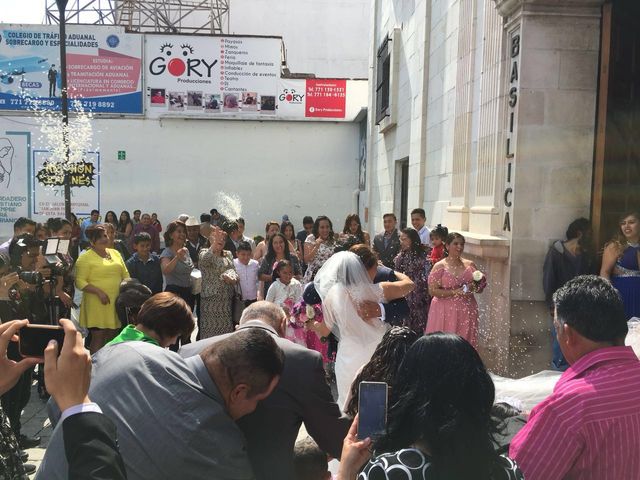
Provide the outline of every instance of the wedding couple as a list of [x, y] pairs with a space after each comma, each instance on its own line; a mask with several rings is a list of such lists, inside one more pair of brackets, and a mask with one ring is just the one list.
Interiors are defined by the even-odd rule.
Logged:
[[379, 318], [364, 320], [359, 314], [359, 309], [366, 303], [384, 303], [405, 296], [414, 289], [414, 284], [407, 276], [398, 272], [394, 272], [398, 281], [373, 283], [378, 267], [377, 257], [369, 247], [362, 245], [353, 247], [357, 254], [352, 251], [336, 253], [326, 261], [315, 277], [314, 284], [316, 290], [322, 299], [324, 323], [315, 324], [315, 329], [323, 336], [333, 333], [339, 341], [335, 365], [336, 380], [338, 392], [338, 405], [344, 407], [352, 382], [360, 368], [368, 362], [389, 326]]

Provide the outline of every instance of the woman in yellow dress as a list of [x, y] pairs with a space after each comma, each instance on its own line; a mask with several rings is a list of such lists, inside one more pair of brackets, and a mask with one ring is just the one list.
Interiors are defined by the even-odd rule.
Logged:
[[80, 310], [80, 325], [91, 330], [90, 352], [93, 354], [118, 334], [121, 327], [115, 308], [115, 302], [118, 295], [120, 282], [130, 276], [120, 254], [117, 250], [107, 248], [108, 240], [105, 228], [101, 225], [97, 225], [87, 228], [86, 235], [90, 243], [90, 247], [87, 251], [80, 255], [76, 263], [76, 287], [83, 291], [83, 295]]

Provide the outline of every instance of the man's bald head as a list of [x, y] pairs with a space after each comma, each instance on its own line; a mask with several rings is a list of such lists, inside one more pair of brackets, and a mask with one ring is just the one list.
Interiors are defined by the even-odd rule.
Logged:
[[245, 308], [239, 322], [241, 326], [252, 320], [259, 320], [275, 329], [280, 336], [284, 336], [283, 327], [283, 320], [286, 321], [286, 317], [283, 309], [279, 306], [271, 302], [265, 301], [257, 301]]

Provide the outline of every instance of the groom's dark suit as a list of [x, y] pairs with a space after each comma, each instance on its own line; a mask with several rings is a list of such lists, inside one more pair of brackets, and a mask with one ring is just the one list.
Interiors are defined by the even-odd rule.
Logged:
[[123, 480], [127, 478], [123, 461], [118, 449], [118, 445], [116, 437], [116, 428], [109, 418], [98, 412], [83, 412], [66, 418], [62, 423], [65, 453], [69, 466], [68, 476], [70, 480]]
[[[307, 431], [323, 451], [336, 458], [340, 457], [343, 439], [347, 434], [351, 421], [342, 415], [338, 406], [334, 401], [329, 387], [326, 381], [321, 355], [317, 352], [306, 348], [278, 336], [275, 330], [259, 320], [252, 320], [242, 325], [239, 329], [252, 328], [261, 328], [270, 332], [285, 355], [285, 366], [279, 382], [271, 395], [261, 402], [253, 413], [242, 418], [237, 422], [247, 440], [247, 451], [257, 480], [291, 480], [295, 478], [293, 466], [293, 450], [300, 427], [303, 421]], [[201, 340], [184, 346], [178, 352], [185, 358], [198, 354], [209, 345], [234, 333]]]
[[[384, 305], [385, 309], [385, 322], [394, 325], [402, 325], [404, 319], [409, 317], [409, 307], [405, 298], [401, 298], [392, 301]], [[384, 266], [378, 266], [376, 275], [374, 279], [374, 283], [378, 283], [386, 281], [396, 281], [397, 279], [392, 269]], [[320, 303], [321, 299], [312, 281], [306, 287], [303, 294], [303, 300], [309, 305]]]

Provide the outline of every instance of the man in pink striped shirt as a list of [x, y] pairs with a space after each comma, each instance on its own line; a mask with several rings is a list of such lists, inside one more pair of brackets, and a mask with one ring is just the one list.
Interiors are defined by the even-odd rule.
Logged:
[[509, 453], [518, 463], [527, 480], [554, 480], [559, 479], [602, 480], [640, 479], [640, 362], [631, 348], [624, 346], [627, 324], [622, 302], [618, 293], [607, 280], [591, 275], [577, 277], [566, 284], [554, 294], [555, 314], [554, 323], [561, 349], [571, 367], [563, 373], [550, 396], [533, 409], [528, 422], [512, 441]]

